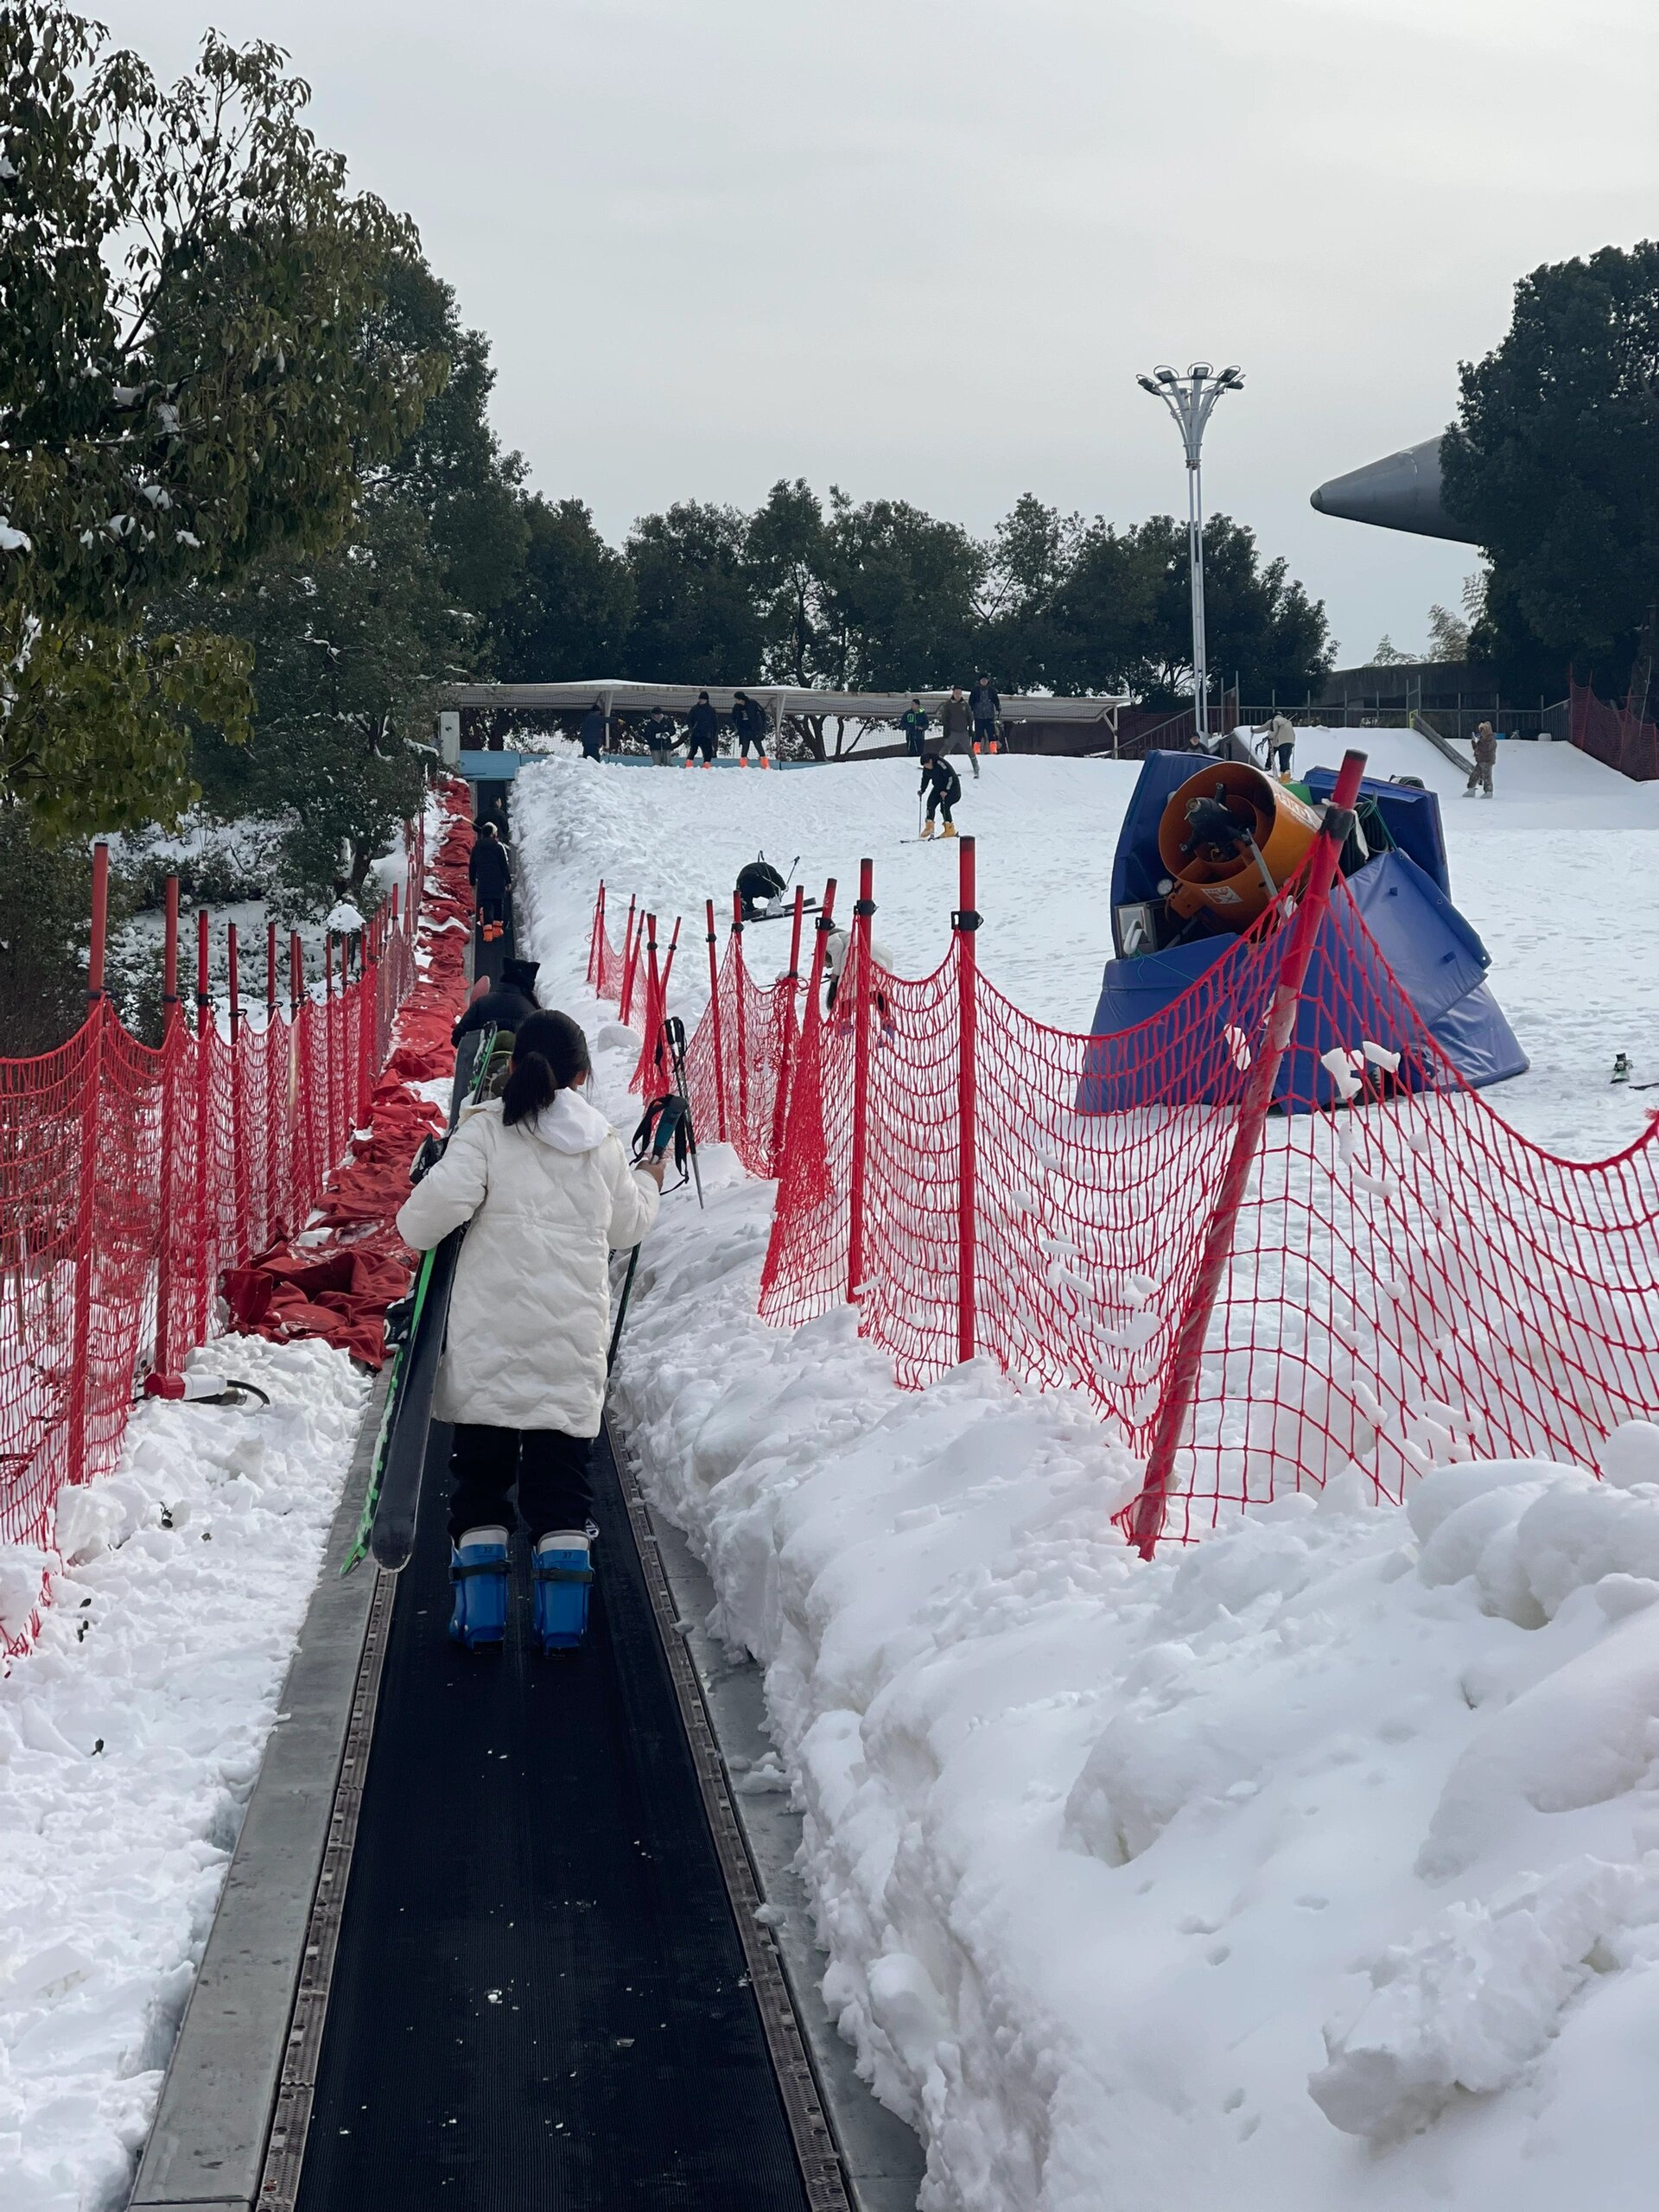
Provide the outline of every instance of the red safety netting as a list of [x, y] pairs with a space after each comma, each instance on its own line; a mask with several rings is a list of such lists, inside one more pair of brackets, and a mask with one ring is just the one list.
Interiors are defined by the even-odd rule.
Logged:
[[473, 900], [467, 872], [473, 838], [465, 787], [452, 783], [442, 793], [443, 824], [435, 855], [421, 878], [417, 931], [406, 971], [414, 977], [390, 1031], [392, 1047], [371, 1091], [365, 1126], [351, 1132], [348, 1154], [329, 1177], [302, 1231], [261, 1248], [253, 1264], [227, 1269], [222, 1285], [232, 1328], [278, 1341], [318, 1336], [375, 1368], [384, 1363], [385, 1307], [408, 1289], [413, 1257], [391, 1224], [409, 1189], [409, 1166], [423, 1139], [447, 1125], [444, 1109], [411, 1087], [448, 1077], [454, 1067], [451, 1027], [463, 1004]]
[[[852, 952], [832, 1014], [810, 988], [800, 997], [786, 981], [757, 992], [734, 938], [689, 1053], [694, 1115], [704, 1140], [724, 1130], [753, 1172], [780, 1178], [759, 1310], [778, 1325], [796, 1325], [857, 1294], [862, 1332], [891, 1352], [899, 1381], [920, 1386], [973, 1351], [1038, 1386], [1080, 1389], [1142, 1456], [1178, 1379], [1177, 1342], [1196, 1309], [1202, 1351], [1183, 1394], [1162, 1534], [1185, 1537], [1241, 1508], [1344, 1474], [1395, 1501], [1414, 1471], [1464, 1459], [1541, 1455], [1592, 1462], [1598, 1441], [1622, 1421], [1659, 1415], [1659, 1141], [1653, 1133], [1614, 1160], [1586, 1165], [1557, 1159], [1524, 1140], [1457, 1074], [1392, 974], [1340, 879], [1315, 939], [1294, 1034], [1255, 1155], [1214, 1306], [1204, 1328], [1199, 1268], [1289, 940], [1290, 893], [1181, 997], [1140, 1028], [1104, 1038], [1059, 1032], [1032, 1020], [980, 976], [965, 930], [931, 976], [901, 979]], [[784, 1141], [769, 1141], [782, 1085]]]
[[1602, 701], [1592, 690], [1574, 682], [1570, 685], [1570, 731], [1572, 742], [1605, 765], [1636, 780], [1659, 780], [1659, 728], [1639, 710], [1639, 704], [1628, 699], [1623, 707], [1614, 707]]
[[[449, 964], [458, 977], [467, 941], [467, 809], [463, 788], [451, 789], [436, 882], [423, 899], [424, 833], [410, 827], [408, 896], [377, 913], [350, 961], [307, 988], [295, 967], [286, 1009], [272, 982], [263, 1006], [222, 1020], [205, 994], [205, 937], [196, 1021], [176, 1009], [159, 1050], [130, 1039], [104, 998], [67, 1045], [32, 1060], [0, 1060], [0, 1541], [49, 1547], [58, 1491], [113, 1465], [136, 1390], [145, 1376], [168, 1377], [222, 1322], [219, 1295], [302, 1232], [323, 1199], [322, 1224], [356, 1224], [360, 1260], [371, 1261], [361, 1225], [389, 1219], [426, 1114], [402, 1084], [374, 1082], [397, 1029], [399, 1058], [418, 1044], [428, 1074], [442, 1072], [429, 1035], [410, 1028], [429, 990], [426, 1032], [448, 1028]], [[377, 1359], [381, 1323], [317, 1295], [312, 1329]], [[374, 1289], [394, 1296], [406, 1278], [408, 1255], [381, 1244], [384, 1268]], [[373, 1128], [334, 1182], [328, 1179], [372, 1108]], [[0, 1649], [10, 1653], [29, 1640], [14, 1618], [0, 1627]], [[432, 929], [444, 931], [442, 963], [426, 950]]]

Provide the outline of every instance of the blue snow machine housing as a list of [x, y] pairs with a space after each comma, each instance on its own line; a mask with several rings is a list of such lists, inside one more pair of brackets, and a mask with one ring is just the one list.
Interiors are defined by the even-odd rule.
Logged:
[[[1146, 757], [1120, 834], [1110, 884], [1115, 955], [1106, 966], [1077, 1103], [1080, 1111], [1099, 1113], [1236, 1096], [1237, 1064], [1229, 1038], [1192, 1035], [1175, 1058], [1149, 1056], [1137, 1032], [1230, 953], [1308, 849], [1337, 779], [1335, 769], [1315, 768], [1298, 783], [1282, 784], [1247, 762], [1203, 762], [1192, 753], [1153, 752]], [[1357, 830], [1341, 856], [1348, 893], [1387, 969], [1351, 922], [1346, 901], [1332, 906], [1300, 1003], [1295, 1034], [1277, 1075], [1274, 1102], [1282, 1111], [1320, 1110], [1338, 1102], [1337, 1084], [1320, 1057], [1370, 1040], [1397, 1045], [1402, 1034], [1402, 992], [1465, 1082], [1482, 1087], [1523, 1072], [1529, 1063], [1484, 980], [1491, 959], [1475, 931], [1452, 904], [1438, 796], [1419, 785], [1364, 779], [1357, 807]], [[1437, 1079], [1439, 1068], [1405, 1058], [1395, 1087], [1421, 1087]], [[1205, 842], [1205, 824], [1217, 827], [1218, 842]]]

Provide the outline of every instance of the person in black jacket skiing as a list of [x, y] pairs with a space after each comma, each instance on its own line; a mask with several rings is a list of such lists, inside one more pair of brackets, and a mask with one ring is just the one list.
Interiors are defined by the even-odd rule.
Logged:
[[927, 795], [925, 821], [919, 835], [924, 841], [933, 837], [936, 810], [943, 813], [944, 837], [954, 837], [957, 834], [950, 809], [961, 798], [962, 790], [959, 777], [950, 762], [938, 752], [923, 755], [922, 779], [918, 795]]
[[596, 761], [601, 760], [607, 733], [606, 715], [603, 702], [597, 699], [584, 715], [581, 726], [581, 742], [584, 758]]
[[772, 911], [786, 887], [785, 876], [760, 854], [740, 871], [735, 885], [743, 920], [749, 921]]
[[474, 887], [477, 919], [480, 935], [486, 943], [495, 941], [503, 935], [505, 899], [512, 878], [510, 849], [500, 841], [494, 821], [485, 820], [479, 827], [468, 865], [469, 879]]
[[708, 690], [702, 690], [687, 719], [688, 753], [687, 765], [700, 755], [706, 765], [712, 766], [715, 754], [718, 725], [718, 717], [709, 701]]
[[734, 728], [739, 738], [741, 760], [746, 764], [752, 742], [763, 766], [767, 764], [765, 740], [767, 726], [767, 716], [764, 707], [741, 690], [734, 692], [732, 718]]
[[469, 1003], [454, 1027], [451, 1043], [458, 1046], [464, 1035], [493, 1027], [504, 1033], [514, 1033], [530, 1014], [538, 1010], [535, 992], [539, 963], [531, 960], [513, 959], [504, 962], [499, 982]]

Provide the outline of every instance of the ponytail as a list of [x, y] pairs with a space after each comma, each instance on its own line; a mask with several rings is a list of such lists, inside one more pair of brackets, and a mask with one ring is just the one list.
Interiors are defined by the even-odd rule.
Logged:
[[590, 1065], [586, 1038], [578, 1023], [563, 1013], [537, 1010], [524, 1019], [516, 1033], [511, 1067], [503, 1092], [503, 1121], [509, 1128], [532, 1117], [553, 1103], [559, 1090], [572, 1085], [588, 1075]]

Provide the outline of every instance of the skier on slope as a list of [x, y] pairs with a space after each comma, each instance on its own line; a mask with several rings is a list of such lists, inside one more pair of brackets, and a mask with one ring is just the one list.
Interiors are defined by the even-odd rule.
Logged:
[[785, 879], [773, 865], [766, 861], [763, 852], [740, 871], [735, 886], [744, 921], [752, 921], [771, 912], [785, 888]]
[[1471, 747], [1473, 761], [1464, 795], [1471, 796], [1480, 792], [1490, 798], [1493, 796], [1493, 771], [1497, 757], [1497, 741], [1492, 724], [1483, 720], [1477, 727]]
[[495, 941], [503, 935], [504, 903], [512, 880], [511, 849], [501, 841], [494, 821], [486, 819], [479, 825], [468, 865], [469, 880], [474, 887], [477, 917], [480, 935], [486, 943]]
[[706, 765], [712, 766], [715, 756], [719, 717], [710, 703], [708, 690], [701, 690], [687, 718], [687, 766], [700, 755]]
[[924, 753], [918, 796], [926, 795], [925, 821], [919, 835], [924, 841], [933, 838], [935, 811], [943, 812], [944, 837], [956, 837], [957, 832], [951, 812], [952, 806], [961, 799], [962, 788], [958, 774], [950, 761], [938, 751]]
[[1264, 728], [1254, 734], [1262, 740], [1262, 766], [1268, 768], [1275, 766], [1280, 776], [1289, 777], [1293, 768], [1295, 734], [1294, 726], [1281, 711], [1275, 711]]
[[531, 1551], [535, 1630], [543, 1651], [575, 1648], [585, 1630], [590, 1584], [588, 1459], [602, 1418], [610, 1316], [607, 1250], [636, 1246], [657, 1218], [663, 1161], [631, 1167], [621, 1140], [583, 1094], [591, 1067], [582, 1028], [563, 1013], [537, 1012], [519, 1027], [503, 1098], [478, 1108], [454, 1132], [442, 1158], [412, 1192], [397, 1216], [397, 1231], [414, 1249], [424, 1252], [465, 1223], [477, 1224], [460, 1249], [433, 1418], [454, 1424], [450, 1529], [454, 1603], [449, 1634], [471, 1649], [500, 1645], [505, 1635], [513, 1488]]
[[452, 1031], [452, 1044], [458, 1046], [464, 1035], [493, 1027], [504, 1033], [515, 1033], [537, 1009], [535, 989], [539, 963], [531, 960], [513, 959], [504, 962], [499, 982], [470, 1001]]
[[912, 757], [918, 757], [923, 751], [929, 722], [927, 713], [923, 709], [918, 697], [912, 697], [909, 709], [900, 717], [899, 726], [904, 734], [906, 747]]

